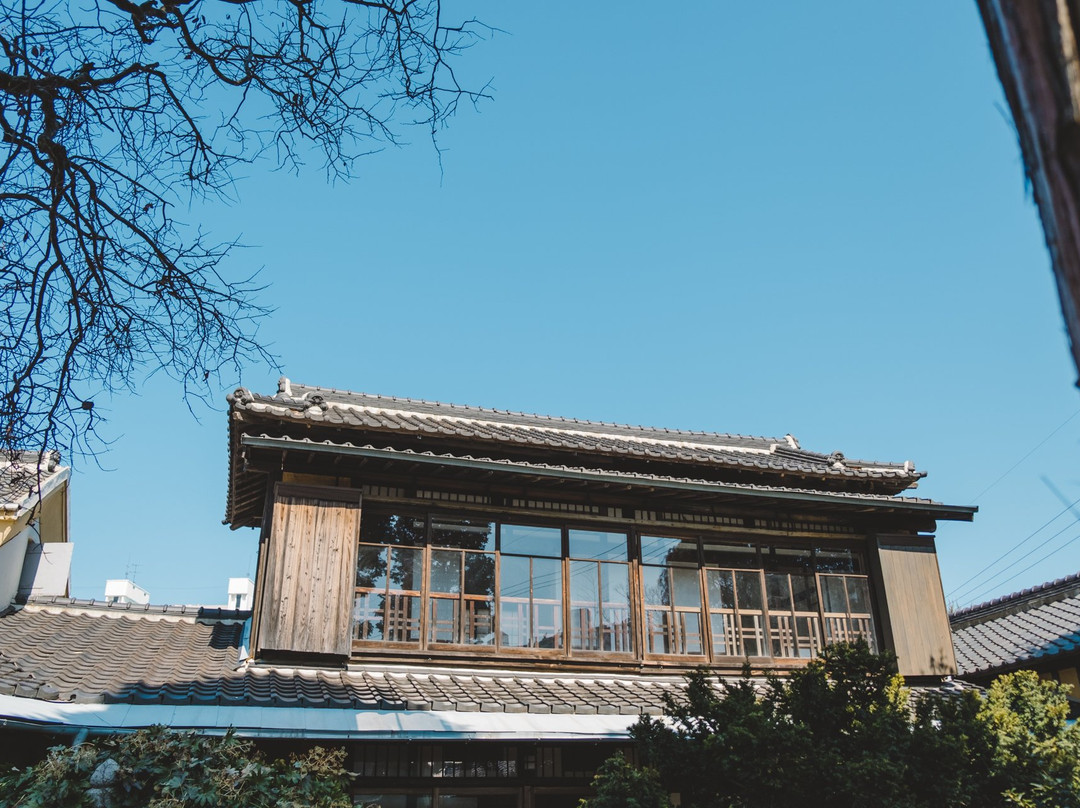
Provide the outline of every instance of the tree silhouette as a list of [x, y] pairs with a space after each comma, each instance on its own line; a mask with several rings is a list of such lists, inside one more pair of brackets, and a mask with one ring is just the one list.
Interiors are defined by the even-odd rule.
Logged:
[[143, 374], [162, 370], [178, 380], [186, 396], [210, 397], [223, 373], [232, 379], [246, 362], [270, 358], [256, 330], [267, 309], [255, 301], [256, 280], [229, 277], [224, 262], [232, 243], [220, 243], [176, 218], [177, 205], [196, 198], [222, 196], [230, 188], [236, 167], [266, 154], [281, 166], [296, 169], [314, 154], [331, 178], [349, 178], [357, 157], [398, 140], [402, 126], [418, 124], [433, 137], [465, 98], [475, 103], [485, 92], [463, 88], [451, 67], [455, 57], [486, 29], [474, 21], [447, 24], [439, 0], [150, 0], [138, 4], [126, 0], [31, 0], [0, 4], [0, 412], [0, 450], [46, 448], [92, 453], [104, 449], [95, 401], [101, 393], [133, 389]]

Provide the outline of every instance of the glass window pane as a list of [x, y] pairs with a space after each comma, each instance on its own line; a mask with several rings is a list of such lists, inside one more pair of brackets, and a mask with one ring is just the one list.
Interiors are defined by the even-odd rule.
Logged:
[[585, 604], [595, 607], [599, 606], [600, 596], [598, 574], [598, 563], [589, 561], [572, 561], [569, 566], [570, 574], [570, 586], [571, 600], [576, 604]]
[[771, 570], [798, 571], [812, 571], [813, 567], [812, 551], [808, 548], [796, 548], [770, 547], [763, 550], [764, 568]]
[[671, 604], [671, 596], [668, 571], [667, 567], [644, 566], [642, 571], [645, 604], [652, 605], [666, 606]]
[[845, 595], [844, 576], [824, 575], [821, 577], [825, 611], [831, 613], [847, 613], [847, 603]]
[[651, 564], [667, 564], [668, 554], [678, 548], [681, 543], [681, 539], [653, 536], [640, 536], [642, 563]]
[[493, 595], [495, 587], [495, 559], [494, 554], [466, 552], [464, 556], [465, 569], [464, 573], [465, 591], [466, 595]]
[[624, 564], [610, 564], [602, 563], [599, 565], [602, 590], [601, 594], [603, 603], [618, 606], [629, 606], [630, 601], [629, 588], [628, 565]]
[[709, 615], [714, 655], [733, 655], [738, 653], [738, 642], [736, 634], [735, 616], [731, 614], [714, 612]]
[[769, 609], [776, 610], [791, 611], [792, 606], [788, 578], [786, 574], [769, 573], [765, 575]]
[[853, 551], [846, 549], [824, 549], [820, 548], [816, 550], [816, 567], [819, 572], [841, 573], [854, 571], [855, 561]]
[[597, 562], [587, 561], [571, 561], [570, 566], [570, 591], [571, 609], [570, 613], [571, 647], [576, 649], [599, 650], [602, 640], [600, 629], [601, 620], [600, 589]]
[[735, 605], [733, 574], [728, 570], [706, 570], [706, 580], [708, 589], [709, 607], [715, 609], [734, 609]]
[[355, 639], [376, 641], [384, 639], [384, 607], [386, 595], [382, 593], [358, 593], [354, 601], [353, 616], [353, 635]]
[[814, 576], [810, 575], [790, 575], [795, 611], [818, 611], [818, 601], [816, 584]]
[[358, 556], [355, 586], [373, 588], [379, 590], [384, 590], [386, 585], [386, 548], [360, 544], [358, 551]]
[[433, 550], [431, 554], [430, 587], [432, 592], [443, 593], [458, 593], [461, 589], [461, 553], [456, 551], [447, 551]]
[[867, 578], [849, 576], [847, 579], [847, 590], [849, 598], [849, 605], [851, 613], [870, 613], [871, 610]]
[[602, 635], [601, 646], [603, 650], [624, 653], [632, 650], [632, 637], [630, 611], [629, 580], [629, 568], [627, 564], [609, 563], [601, 563], [602, 625]]
[[458, 600], [449, 598], [432, 598], [429, 602], [429, 611], [428, 622], [429, 642], [436, 643], [459, 643], [458, 632]]
[[531, 560], [526, 557], [503, 556], [500, 563], [500, 628], [502, 645], [510, 647], [528, 647], [531, 643], [532, 635], [531, 628], [532, 624], [530, 598]]
[[697, 569], [673, 568], [671, 572], [674, 592], [674, 604], [678, 607], [700, 608], [701, 604], [700, 579]]
[[396, 545], [409, 545], [418, 546], [425, 543], [425, 518], [421, 516], [404, 516], [375, 513], [364, 513], [361, 520], [361, 541], [367, 543], [378, 543]]
[[501, 556], [499, 583], [500, 591], [500, 643], [506, 647], [562, 648], [562, 575], [561, 562], [556, 559]]
[[511, 557], [502, 557], [500, 565], [500, 597], [504, 599], [517, 599], [521, 598], [528, 599], [530, 595], [530, 559], [525, 557]]
[[700, 655], [704, 653], [703, 636], [700, 613], [682, 612], [677, 614], [680, 624], [679, 638], [681, 646], [680, 653]]
[[463, 626], [464, 642], [473, 645], [494, 645], [495, 639], [495, 629], [494, 620], [495, 606], [494, 599], [469, 599], [464, 602]]
[[641, 562], [649, 564], [686, 564], [696, 566], [698, 562], [697, 543], [695, 539], [684, 539], [650, 536], [641, 536]]
[[569, 544], [570, 556], [575, 558], [623, 561], [628, 559], [627, 546], [627, 537], [626, 533], [578, 530], [569, 530]]
[[703, 556], [705, 565], [726, 568], [732, 568], [755, 569], [759, 567], [756, 546], [751, 544], [742, 543], [734, 544], [715, 544], [706, 542], [703, 546]]
[[494, 551], [495, 547], [495, 536], [494, 523], [483, 519], [452, 519], [436, 516], [432, 521], [432, 542], [433, 546], [454, 547], [465, 549]]
[[737, 602], [739, 610], [761, 610], [763, 605], [760, 575], [756, 572], [744, 572], [736, 571], [734, 575], [737, 595]]
[[501, 552], [522, 555], [545, 556], [559, 558], [562, 554], [561, 530], [557, 528], [502, 524], [500, 528], [500, 546]]
[[390, 590], [420, 591], [422, 575], [422, 561], [423, 549], [393, 547], [390, 551], [391, 555], [390, 566]]
[[548, 600], [562, 602], [562, 562], [557, 559], [537, 558], [532, 560], [533, 590], [534, 599]]

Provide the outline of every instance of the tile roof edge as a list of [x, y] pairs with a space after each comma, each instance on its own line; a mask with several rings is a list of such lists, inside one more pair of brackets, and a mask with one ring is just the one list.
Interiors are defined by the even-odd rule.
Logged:
[[252, 611], [209, 606], [187, 605], [170, 605], [111, 603], [102, 600], [55, 596], [36, 596], [29, 599], [21, 608], [37, 611], [59, 611], [71, 613], [89, 613], [146, 618], [183, 618], [206, 622], [241, 622], [250, 618]]
[[1080, 572], [974, 605], [950, 613], [949, 618], [954, 631], [1014, 613], [1024, 611], [1061, 600], [1080, 593]]
[[25, 513], [33, 509], [41, 501], [52, 494], [56, 490], [70, 479], [71, 467], [57, 465], [47, 471], [41, 471], [33, 485], [18, 502], [10, 501], [0, 503], [0, 518], [9, 520], [19, 518]]
[[[239, 388], [225, 397], [234, 408], [249, 409], [255, 404], [302, 412], [314, 406], [359, 411], [398, 413], [439, 420], [465, 422], [494, 428], [521, 427], [596, 438], [605, 438], [689, 449], [705, 448], [739, 453], [775, 456], [807, 462], [830, 465], [835, 468], [875, 473], [917, 480], [927, 476], [927, 472], [917, 470], [911, 461], [897, 462], [847, 459], [842, 452], [821, 453], [803, 449], [790, 433], [781, 438], [653, 427], [576, 419], [381, 395], [299, 385], [309, 391], [300, 396], [279, 394], [272, 396], [256, 393], [246, 388]], [[432, 407], [447, 407], [448, 412], [425, 412], [358, 402], [319, 400], [318, 391], [395, 403], [420, 404]], [[452, 410], [461, 410], [549, 422], [536, 424], [493, 421]], [[625, 430], [613, 433], [574, 429], [574, 425]], [[748, 441], [759, 445], [741, 445], [727, 441]]]
[[[762, 436], [734, 433], [723, 433], [629, 424], [540, 414], [471, 405], [377, 394], [308, 385], [289, 381], [290, 387], [294, 385], [308, 391], [300, 396], [279, 394], [273, 395], [260, 394], [242, 386], [225, 397], [230, 402], [262, 399], [287, 406], [312, 405], [308, 396], [322, 392], [346, 396], [355, 396], [395, 403], [424, 405], [434, 407], [443, 407], [475, 412], [548, 421], [558, 424], [596, 426], [709, 438], [713, 437], [751, 440], [764, 444], [789, 444], [789, 438], [795, 445], [791, 448], [797, 448], [798, 442], [789, 436], [781, 437]], [[348, 402], [332, 402], [336, 404], [345, 404]], [[469, 417], [464, 414], [456, 417]]]

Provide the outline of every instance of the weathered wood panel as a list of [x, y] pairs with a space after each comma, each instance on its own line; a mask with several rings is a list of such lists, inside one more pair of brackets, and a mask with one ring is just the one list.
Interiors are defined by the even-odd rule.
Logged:
[[906, 676], [939, 676], [956, 674], [956, 666], [951, 634], [935, 549], [932, 542], [919, 541], [892, 543], [886, 539], [879, 539], [877, 557], [883, 594], [881, 604], [888, 614], [885, 623], [891, 636], [885, 639], [897, 655], [900, 674]]
[[268, 651], [348, 656], [351, 648], [350, 625], [354, 591], [354, 579], [361, 510], [360, 492], [347, 489], [306, 487], [279, 483], [275, 488], [272, 524], [266, 551], [266, 569], [261, 602], [257, 607], [259, 621], [258, 652]]

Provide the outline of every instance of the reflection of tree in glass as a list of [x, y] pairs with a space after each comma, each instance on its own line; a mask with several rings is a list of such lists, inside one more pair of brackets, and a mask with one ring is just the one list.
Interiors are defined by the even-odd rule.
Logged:
[[[438, 520], [433, 521], [432, 546], [481, 551], [493, 549], [493, 524], [485, 519], [467, 519]], [[466, 594], [493, 594], [495, 583], [495, 562], [493, 553], [483, 552], [466, 552], [464, 560], [464, 581]], [[433, 551], [431, 555], [431, 580], [447, 581], [452, 580], [459, 581], [462, 560], [460, 553]], [[460, 581], [453, 589], [444, 591], [460, 591]]]

